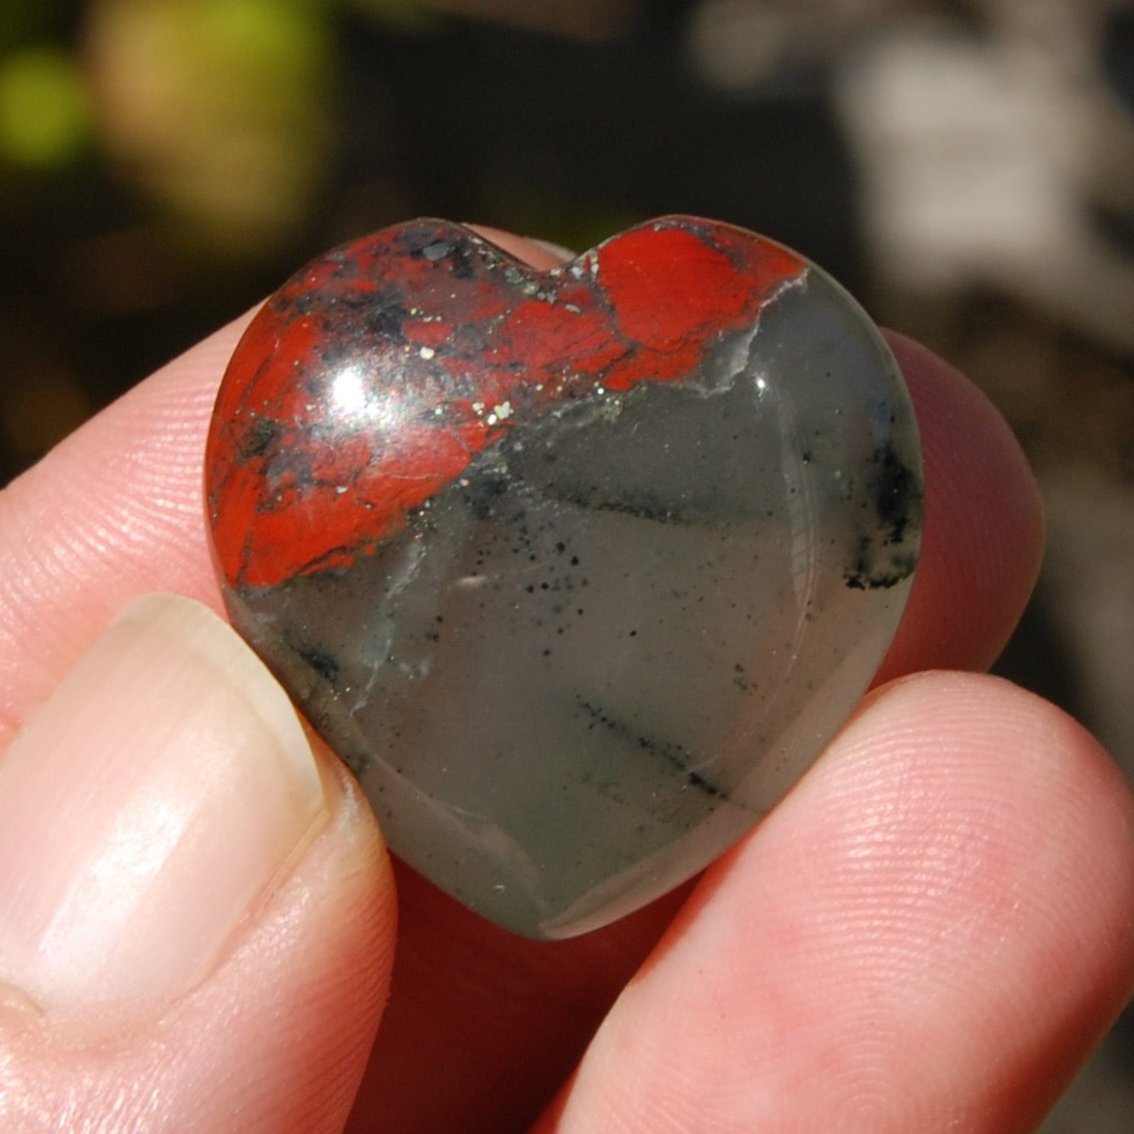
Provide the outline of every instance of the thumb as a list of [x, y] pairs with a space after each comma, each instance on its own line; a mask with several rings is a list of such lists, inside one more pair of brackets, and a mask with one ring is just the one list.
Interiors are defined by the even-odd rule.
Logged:
[[369, 1051], [387, 989], [393, 950], [393, 883], [375, 824], [344, 769], [313, 749], [284, 694], [241, 641], [206, 607], [173, 596], [151, 596], [135, 603], [99, 638], [18, 732], [0, 762], [0, 1128], [6, 1131], [334, 1131], [342, 1128]]

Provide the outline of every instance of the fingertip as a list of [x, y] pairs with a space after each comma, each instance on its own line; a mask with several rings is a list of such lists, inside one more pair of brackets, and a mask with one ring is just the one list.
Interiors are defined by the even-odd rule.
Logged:
[[[984, 1042], [1002, 1043], [1005, 1073], [999, 1103], [1037, 1120], [1126, 1004], [1134, 986], [1134, 792], [1115, 761], [1089, 730], [1060, 708], [1005, 679], [960, 671], [913, 674], [874, 692], [817, 769], [821, 792], [842, 821], [827, 813], [824, 832], [813, 825], [818, 844], [828, 845], [836, 828], [848, 834], [843, 860], [866, 857], [852, 842], [867, 830], [876, 848], [891, 843], [899, 854], [878, 856], [879, 877], [903, 879], [933, 900], [916, 915], [951, 936], [951, 949], [940, 954], [934, 979], [957, 991], [957, 1013], [1003, 998], [1009, 1008]], [[850, 902], [867, 889], [859, 877], [843, 890]], [[901, 912], [903, 902], [890, 898], [888, 908]], [[1010, 1058], [1018, 1060], [1015, 1075], [1007, 1074]], [[885, 830], [891, 819], [902, 831]], [[957, 1046], [959, 1064], [967, 1049]]]
[[110, 1099], [125, 1128], [173, 1132], [192, 1114], [194, 1127], [220, 1132], [341, 1130], [361, 1077], [389, 988], [396, 923], [392, 870], [373, 816], [345, 767], [307, 734], [279, 686], [229, 627], [205, 607], [175, 596], [151, 596], [134, 605], [101, 636], [18, 733], [0, 770], [0, 1052], [19, 1089], [0, 1093], [0, 1125], [9, 1130], [7, 1107], [28, 1108], [70, 1128], [102, 1123]]
[[1121, 1008], [1134, 980], [1134, 809], [1121, 775], [1091, 736], [1058, 709], [1000, 679], [965, 673], [921, 673], [877, 690], [816, 767], [755, 832], [707, 872], [657, 950], [618, 1001], [575, 1076], [538, 1130], [581, 1131], [600, 1125], [654, 1132], [709, 1125], [723, 1131], [770, 1129], [972, 1130], [1032, 1129]]

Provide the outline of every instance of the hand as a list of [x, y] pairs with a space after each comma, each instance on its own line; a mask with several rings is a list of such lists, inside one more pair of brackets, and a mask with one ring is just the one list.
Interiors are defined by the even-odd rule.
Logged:
[[[909, 341], [892, 339], [918, 408], [926, 456], [927, 506], [923, 567], [878, 686], [812, 771], [765, 822], [692, 885], [604, 931], [558, 945], [521, 941], [481, 921], [387, 858], [371, 814], [338, 761], [303, 733], [282, 694], [221, 622], [196, 603], [150, 598], [113, 621], [137, 597], [166, 590], [221, 610], [204, 534], [201, 461], [212, 396], [244, 319], [214, 335], [123, 398], [0, 494], [0, 796], [0, 1127], [7, 1131], [407, 1132], [551, 1132], [1018, 1131], [1035, 1124], [1121, 1007], [1134, 981], [1134, 813], [1124, 780], [1090, 737], [1055, 708], [1004, 682], [981, 675], [1011, 633], [1038, 571], [1042, 528], [1035, 486], [1003, 422], [962, 377]], [[534, 263], [550, 263], [546, 249], [511, 242]]]

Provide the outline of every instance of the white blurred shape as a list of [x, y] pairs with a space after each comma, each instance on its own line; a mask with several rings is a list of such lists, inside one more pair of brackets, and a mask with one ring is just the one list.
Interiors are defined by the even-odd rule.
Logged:
[[985, 42], [940, 29], [912, 28], [880, 38], [842, 62], [836, 77], [836, 101], [860, 168], [865, 227], [876, 264], [894, 289], [947, 296], [971, 285], [992, 286], [1040, 306], [1062, 321], [1118, 350], [1134, 353], [1134, 265], [1102, 240], [1089, 223], [1084, 206], [1102, 154], [1134, 171], [1134, 128], [1082, 69], [1054, 58], [1046, 36], [1036, 36], [1033, 17], [1018, 35], [1002, 35]]
[[821, 68], [845, 45], [846, 38], [873, 24], [886, 10], [895, 6], [895, 0], [845, 0], [835, 5], [826, 0], [703, 0], [693, 11], [687, 34], [687, 47], [695, 70], [706, 83], [729, 94], [769, 94], [766, 88], [782, 80], [793, 81], [801, 74]]

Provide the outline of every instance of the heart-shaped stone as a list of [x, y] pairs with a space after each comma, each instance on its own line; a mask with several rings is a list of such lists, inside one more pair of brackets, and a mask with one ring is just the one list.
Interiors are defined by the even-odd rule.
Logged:
[[421, 219], [348, 244], [310, 263], [273, 295], [246, 330], [223, 379], [207, 448], [207, 501], [216, 559], [231, 620], [272, 668], [317, 729], [358, 774], [395, 852], [455, 897], [498, 923], [534, 937], [564, 937], [599, 926], [650, 901], [705, 866], [780, 800], [849, 715], [887, 650], [908, 590], [919, 546], [921, 482], [917, 429], [892, 355], [858, 305], [822, 271], [778, 244], [725, 224], [677, 216], [638, 225], [551, 272], [535, 271], [462, 226]]

